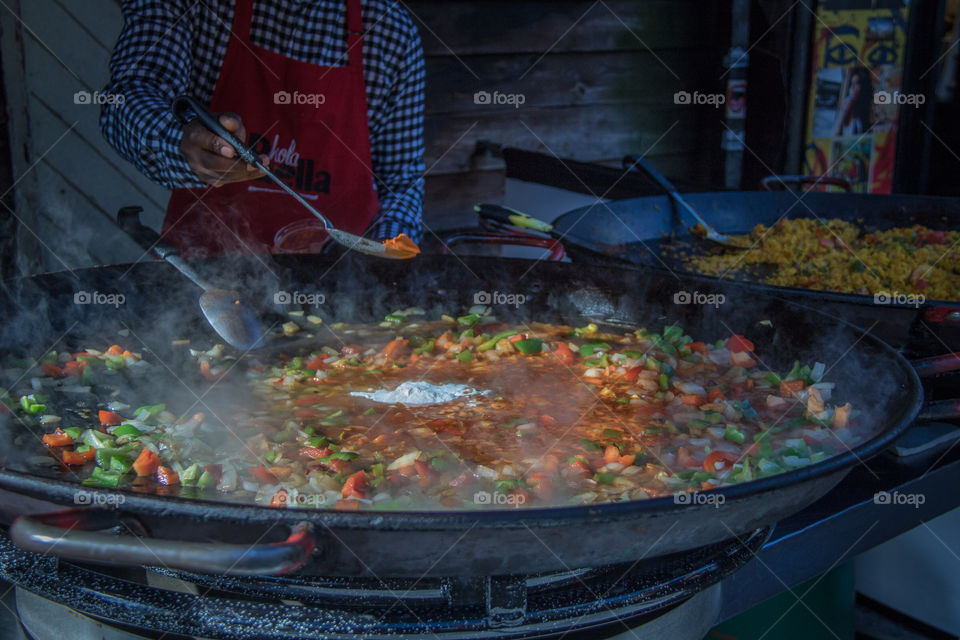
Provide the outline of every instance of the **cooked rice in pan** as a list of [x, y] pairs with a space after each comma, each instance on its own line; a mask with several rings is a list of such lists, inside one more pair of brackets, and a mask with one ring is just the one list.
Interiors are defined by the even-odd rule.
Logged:
[[864, 294], [897, 293], [902, 295], [921, 294], [927, 299], [960, 300], [960, 231], [936, 231], [919, 225], [867, 233], [860, 225], [839, 219], [821, 220], [804, 218], [793, 220], [782, 219], [772, 227], [757, 225], [748, 236], [753, 249], [741, 252], [724, 250], [705, 256], [691, 256], [684, 259], [686, 267], [701, 273], [726, 277], [752, 276], [772, 285]]

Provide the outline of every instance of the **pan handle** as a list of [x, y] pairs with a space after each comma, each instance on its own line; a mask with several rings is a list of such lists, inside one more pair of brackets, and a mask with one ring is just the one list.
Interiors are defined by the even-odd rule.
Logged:
[[[289, 537], [284, 542], [248, 545], [217, 542], [201, 542], [154, 539], [137, 535], [118, 536], [99, 530], [131, 523], [112, 509], [68, 509], [63, 511], [20, 516], [10, 526], [10, 536], [14, 543], [26, 550], [73, 560], [120, 566], [149, 565], [221, 575], [281, 575], [294, 571], [306, 563], [315, 547], [315, 540], [308, 524], [302, 523], [293, 527]], [[139, 533], [145, 533], [142, 526], [133, 521]]]
[[486, 203], [479, 203], [474, 206], [475, 211], [482, 220], [490, 220], [505, 225], [511, 225], [523, 229], [528, 229], [544, 233], [550, 233], [553, 229], [553, 225], [513, 209], [496, 204]]
[[925, 377], [960, 370], [960, 351], [947, 354], [912, 361], [912, 365], [920, 377]]
[[841, 188], [848, 193], [852, 191], [852, 186], [850, 182], [844, 179], [830, 176], [798, 175], [772, 175], [764, 177], [761, 181], [761, 187], [766, 191], [773, 191], [790, 184], [795, 184], [800, 185], [807, 184], [813, 186], [823, 185], [836, 186]]
[[955, 419], [960, 418], [960, 400], [955, 399], [926, 403], [917, 417], [917, 421], [937, 421]]
[[469, 243], [524, 246], [542, 248], [550, 251], [548, 259], [552, 261], [562, 261], [566, 254], [562, 243], [558, 240], [536, 236], [522, 232], [504, 233], [494, 233], [478, 232], [476, 233], [460, 233], [452, 234], [443, 238], [442, 253], [447, 254], [453, 253], [449, 247], [459, 244]]

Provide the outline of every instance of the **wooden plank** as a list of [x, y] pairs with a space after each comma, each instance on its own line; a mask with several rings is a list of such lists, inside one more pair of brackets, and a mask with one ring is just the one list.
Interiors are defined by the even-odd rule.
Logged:
[[[45, 49], [33, 39], [28, 39], [26, 47], [29, 91], [33, 94], [31, 109], [49, 109], [62, 121], [61, 125], [48, 128], [35, 127], [35, 151], [41, 155], [64, 130], [75, 124], [76, 132], [92, 146], [92, 153], [100, 156], [114, 168], [111, 174], [133, 185], [144, 194], [138, 199], [147, 208], [165, 207], [168, 190], [151, 182], [132, 165], [118, 155], [103, 139], [99, 126], [100, 106], [93, 104], [75, 104], [74, 92], [87, 89]], [[108, 52], [101, 50], [98, 55], [92, 55], [84, 61], [83, 77], [99, 90], [107, 81], [107, 66]], [[54, 6], [56, 20], [65, 22], [61, 36], [66, 41], [72, 41], [87, 49], [96, 49], [88, 34], [70, 17]], [[94, 65], [87, 74], [87, 65]], [[44, 0], [38, 4], [47, 4], [50, 0]], [[80, 72], [80, 67], [76, 66], [75, 71]]]
[[107, 52], [111, 51], [119, 35], [123, 22], [122, 12], [118, 2], [114, 0], [86, 0], [79, 2], [68, 0], [45, 0], [37, 4], [44, 4], [49, 1], [74, 21], [78, 23], [99, 46]]
[[[87, 195], [112, 220], [119, 208], [126, 205], [140, 205], [144, 207], [144, 220], [156, 228], [161, 222], [166, 200], [161, 198], [160, 203], [151, 207], [152, 201], [138, 185], [131, 182], [119, 171], [117, 165], [124, 162], [118, 157], [110, 158], [96, 152], [88, 140], [84, 139], [75, 128], [62, 137], [50, 153], [45, 156], [45, 161], [63, 174], [72, 182], [80, 186]], [[39, 106], [31, 111], [33, 125], [38, 132], [43, 132], [43, 136], [38, 135], [38, 145], [44, 150], [68, 129], [56, 115], [44, 107]], [[47, 186], [40, 183], [41, 191], [45, 191]]]
[[[628, 153], [648, 153], [651, 157], [694, 151], [702, 143], [698, 138], [698, 128], [712, 116], [699, 114], [699, 110], [655, 109], [632, 105], [572, 107], [550, 109], [506, 110], [480, 118], [473, 114], [434, 117], [426, 120], [426, 165], [430, 175], [468, 171], [472, 169], [476, 141], [484, 140], [583, 161], [623, 156]], [[722, 113], [711, 117], [722, 117]]]
[[593, 52], [551, 54], [537, 63], [534, 55], [466, 56], [463, 61], [479, 76], [480, 81], [456, 58], [440, 56], [427, 59], [427, 77], [426, 112], [427, 116], [457, 112], [493, 113], [515, 108], [508, 104], [478, 104], [474, 96], [478, 92], [523, 96], [517, 112], [536, 107], [629, 103], [663, 107], [673, 105], [673, 94], [681, 89], [723, 93], [724, 87], [719, 78], [720, 70], [687, 51], [669, 51], [658, 54], [631, 51], [612, 53]]
[[477, 226], [477, 219], [472, 207], [479, 202], [501, 203], [503, 197], [504, 185], [504, 170], [493, 170], [432, 176], [425, 178], [424, 211], [425, 232], [429, 233], [428, 229], [439, 231], [453, 228]]
[[[58, 170], [46, 161], [42, 161], [36, 168], [38, 179], [44, 188], [39, 201], [39, 211], [44, 220], [38, 227], [38, 233], [48, 233], [44, 240], [70, 268], [134, 261], [142, 257], [143, 251], [111, 222], [106, 217], [107, 211], [103, 210], [73, 183], [65, 178]], [[63, 269], [63, 264], [53, 256], [47, 255], [46, 260], [50, 269]]]
[[406, 4], [421, 34], [426, 55], [450, 55], [495, 54], [525, 52], [540, 55], [546, 52], [639, 50], [713, 46], [728, 41], [725, 25], [729, 23], [729, 10], [721, 0], [609, 0], [592, 3], [577, 1], [552, 2], [495, 0], [476, 2], [465, 0], [442, 2], [418, 0]]

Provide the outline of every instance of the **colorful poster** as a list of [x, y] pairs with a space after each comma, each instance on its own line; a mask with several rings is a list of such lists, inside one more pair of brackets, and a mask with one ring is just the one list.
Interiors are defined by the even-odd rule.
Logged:
[[895, 149], [899, 109], [914, 107], [922, 103], [924, 96], [912, 96], [901, 93], [902, 70], [904, 62], [908, 11], [905, 6], [895, 9], [846, 10], [818, 10], [814, 31], [812, 69], [813, 84], [808, 100], [804, 170], [808, 175], [827, 175], [848, 180], [856, 193], [888, 193], [892, 192]]

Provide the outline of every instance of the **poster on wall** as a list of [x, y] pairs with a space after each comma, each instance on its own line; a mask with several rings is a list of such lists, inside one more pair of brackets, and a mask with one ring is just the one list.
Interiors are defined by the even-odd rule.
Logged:
[[892, 189], [899, 109], [922, 103], [924, 96], [902, 94], [901, 88], [905, 51], [908, 10], [901, 2], [894, 7], [871, 9], [840, 9], [841, 2], [834, 2], [818, 9], [813, 38], [811, 86], [808, 100], [804, 161], [805, 172], [810, 175], [824, 175], [846, 179], [857, 193], [890, 193]]

